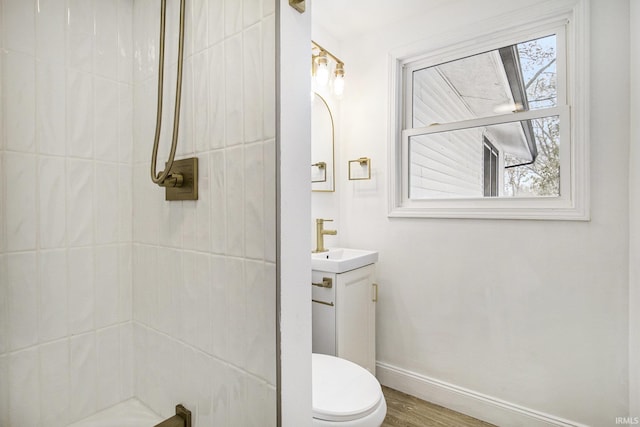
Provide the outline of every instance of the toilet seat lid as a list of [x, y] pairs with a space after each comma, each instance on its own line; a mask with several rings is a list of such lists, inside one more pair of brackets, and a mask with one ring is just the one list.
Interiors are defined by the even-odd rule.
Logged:
[[350, 361], [332, 356], [320, 354], [312, 354], [312, 386], [313, 418], [331, 421], [347, 421], [361, 418], [372, 413], [377, 409], [382, 397], [382, 393], [380, 385], [376, 378], [368, 371], [360, 366]]

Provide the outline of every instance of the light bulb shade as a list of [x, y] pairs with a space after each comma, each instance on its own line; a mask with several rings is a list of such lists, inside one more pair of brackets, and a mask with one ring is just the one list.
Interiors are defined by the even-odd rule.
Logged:
[[327, 57], [325, 51], [320, 51], [319, 55], [315, 59], [315, 81], [318, 86], [323, 87], [327, 85], [329, 80], [329, 65]]
[[317, 84], [322, 87], [327, 85], [329, 80], [329, 76], [330, 72], [329, 71], [328, 65], [325, 61], [325, 64], [319, 63], [316, 68], [315, 79]]
[[335, 78], [333, 83], [333, 87], [335, 95], [340, 96], [344, 93], [344, 63], [338, 62], [335, 69]]
[[335, 95], [338, 96], [342, 96], [344, 92], [344, 86], [345, 82], [344, 79], [344, 75], [337, 75], [333, 83], [333, 87]]

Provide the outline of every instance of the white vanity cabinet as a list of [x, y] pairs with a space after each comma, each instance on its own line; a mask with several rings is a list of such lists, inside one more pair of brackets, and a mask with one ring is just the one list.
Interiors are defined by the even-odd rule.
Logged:
[[312, 271], [312, 312], [313, 352], [334, 355], [355, 362], [375, 374], [375, 305], [377, 298], [377, 286], [375, 282], [375, 265], [371, 264], [342, 273], [332, 273], [320, 271]]

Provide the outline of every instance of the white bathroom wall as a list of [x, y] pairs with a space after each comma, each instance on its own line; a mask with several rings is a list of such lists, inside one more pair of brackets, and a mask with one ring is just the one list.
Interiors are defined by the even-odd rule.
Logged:
[[388, 54], [394, 48], [469, 26], [503, 12], [542, 2], [533, 0], [495, 0], [480, 2], [462, 0], [444, 4], [429, 13], [342, 42], [342, 54], [349, 71], [349, 88], [342, 102], [341, 168], [346, 159], [370, 154], [374, 163], [372, 182], [348, 182], [338, 188], [341, 199], [341, 245], [379, 250], [378, 277], [377, 346], [378, 371], [383, 381], [481, 418], [499, 416], [502, 425], [514, 425], [530, 415], [593, 425], [614, 425], [615, 417], [629, 415], [628, 381], [629, 187], [629, 0], [591, 0], [590, 56], [591, 94], [591, 222], [503, 220], [394, 219], [387, 218], [388, 183], [387, 152], [389, 131]]
[[629, 399], [630, 405], [629, 412], [630, 416], [640, 416], [640, 258], [640, 174], [637, 169], [640, 164], [640, 82], [640, 21], [640, 3], [630, 1], [630, 60], [631, 64], [630, 71], [631, 80], [630, 101], [630, 126], [631, 124], [629, 167], [629, 195], [630, 199], [629, 216], [630, 221], [629, 242], [630, 247], [629, 264], [629, 281], [630, 285], [629, 302], [629, 360], [630, 394]]
[[0, 324], [0, 426], [61, 426], [133, 396], [132, 368], [131, 257], [132, 108], [133, 104], [131, 19], [132, 0], [87, 1], [83, 0], [1, 0], [0, 7], [2, 22], [1, 80], [2, 110], [0, 132]]
[[[267, 426], [276, 424], [276, 263], [275, 26], [275, 2], [271, 0], [187, 1], [187, 23], [179, 158], [197, 156], [199, 163], [199, 201], [165, 202], [164, 190], [150, 183], [149, 165], [155, 121], [156, 86], [159, 1], [136, 0], [134, 7], [135, 82], [134, 97], [135, 138], [133, 192], [133, 303], [136, 396], [160, 415], [170, 416], [178, 402], [193, 411], [197, 426]], [[170, 142], [168, 137], [172, 123], [179, 2], [169, 2], [168, 33], [166, 55], [172, 70], [165, 75], [165, 113], [158, 166], [163, 165]]]

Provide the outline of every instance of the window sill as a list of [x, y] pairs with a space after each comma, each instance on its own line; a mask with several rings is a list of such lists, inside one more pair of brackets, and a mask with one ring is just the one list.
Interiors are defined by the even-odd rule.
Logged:
[[590, 221], [590, 214], [587, 203], [577, 206], [559, 198], [539, 199], [486, 199], [411, 201], [402, 206], [392, 207], [387, 215], [391, 218], [440, 218], [463, 219], [551, 220]]

